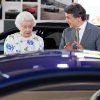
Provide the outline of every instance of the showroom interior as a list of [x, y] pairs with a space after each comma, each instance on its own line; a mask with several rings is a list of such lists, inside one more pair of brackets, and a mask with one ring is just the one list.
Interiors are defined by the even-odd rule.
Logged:
[[[74, 50], [76, 51], [70, 50], [59, 50], [59, 46], [61, 41], [63, 30], [69, 27], [68, 23], [66, 23], [64, 8], [69, 5], [73, 3], [80, 3], [86, 10], [86, 20], [95, 25], [99, 27], [100, 25], [100, 0], [1, 0], [0, 3], [0, 100], [16, 100], [21, 99], [28, 100], [100, 100], [100, 52], [96, 51], [80, 50]], [[27, 11], [31, 13], [35, 18], [37, 23], [33, 30], [39, 36], [43, 38], [44, 42], [44, 51], [35, 52], [21, 53], [13, 55], [4, 55], [4, 43], [5, 39], [8, 35], [13, 34], [20, 31], [18, 29], [15, 25], [15, 20], [17, 15], [23, 11]], [[94, 39], [95, 35], [93, 38]]]

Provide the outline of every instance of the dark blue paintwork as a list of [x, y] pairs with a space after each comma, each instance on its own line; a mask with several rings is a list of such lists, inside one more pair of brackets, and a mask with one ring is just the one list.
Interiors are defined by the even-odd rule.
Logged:
[[[0, 88], [2, 88], [6, 86], [8, 86], [12, 84], [23, 82], [23, 81], [31, 79], [35, 80], [39, 78], [54, 77], [70, 75], [72, 76], [75, 75], [86, 75], [84, 74], [92, 75], [96, 75], [100, 76], [100, 58], [98, 57], [84, 57], [83, 61], [82, 58], [82, 56], [79, 57], [74, 54], [78, 53], [82, 53], [82, 51], [75, 51], [57, 50], [44, 50], [46, 51], [42, 51], [33, 53], [20, 54], [4, 56], [3, 54], [0, 58]], [[60, 64], [65, 64], [65, 67], [62, 68], [57, 65]]]

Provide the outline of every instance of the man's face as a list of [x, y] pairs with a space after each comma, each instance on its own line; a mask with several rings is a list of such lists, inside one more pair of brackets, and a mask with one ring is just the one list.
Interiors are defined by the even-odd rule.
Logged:
[[78, 26], [80, 17], [78, 18], [79, 17], [75, 18], [72, 14], [69, 14], [65, 13], [65, 16], [66, 20], [70, 27], [76, 28]]
[[32, 21], [23, 21], [25, 22], [21, 23], [20, 32], [23, 37], [30, 37], [32, 34], [33, 25]]

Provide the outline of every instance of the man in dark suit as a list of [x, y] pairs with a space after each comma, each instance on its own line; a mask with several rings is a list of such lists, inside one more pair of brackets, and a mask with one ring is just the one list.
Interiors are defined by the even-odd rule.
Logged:
[[[88, 22], [87, 23], [86, 16], [86, 12], [85, 10], [80, 4], [76, 3], [72, 3], [72, 4], [66, 7], [65, 10], [65, 14], [66, 20], [70, 27], [69, 27], [65, 29], [64, 30], [62, 34], [62, 36], [60, 44], [59, 49], [65, 49], [70, 50], [77, 49], [84, 50], [82, 49], [92, 50], [96, 50], [100, 51], [100, 29], [99, 27], [92, 24]], [[78, 37], [79, 35], [79, 41], [76, 40], [76, 35], [75, 31], [78, 27], [79, 28], [79, 32]]]

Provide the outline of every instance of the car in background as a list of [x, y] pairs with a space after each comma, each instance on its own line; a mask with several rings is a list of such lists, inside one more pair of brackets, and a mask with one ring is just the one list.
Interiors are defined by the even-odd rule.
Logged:
[[25, 2], [37, 2], [37, 0], [22, 0]]
[[59, 8], [53, 5], [44, 5], [44, 11], [51, 12], [59, 12]]
[[16, 16], [21, 12], [16, 9], [10, 9], [7, 11], [5, 11], [5, 19], [15, 19], [16, 17]]
[[22, 1], [20, 0], [4, 0], [7, 1]]
[[35, 7], [31, 7], [29, 8], [25, 8], [24, 11], [28, 11], [29, 12], [33, 15], [34, 15], [34, 16], [37, 20], [37, 8]]
[[34, 8], [27, 8], [23, 10], [30, 12], [31, 14], [35, 14], [36, 13], [36, 9]]

